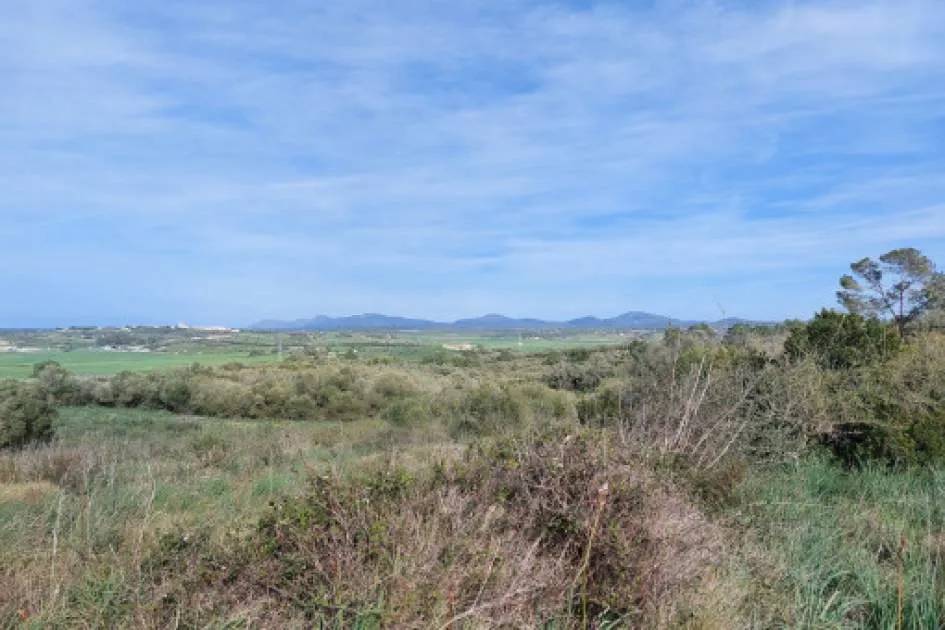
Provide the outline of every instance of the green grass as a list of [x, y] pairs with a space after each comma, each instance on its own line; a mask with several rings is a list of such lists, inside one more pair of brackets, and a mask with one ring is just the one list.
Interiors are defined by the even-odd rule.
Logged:
[[278, 360], [277, 355], [250, 356], [245, 352], [237, 352], [203, 353], [195, 352], [184, 354], [154, 353], [112, 352], [92, 350], [78, 350], [70, 352], [48, 351], [21, 353], [0, 353], [0, 378], [25, 378], [31, 376], [33, 365], [48, 360], [58, 361], [67, 369], [75, 373], [85, 375], [112, 375], [122, 371], [152, 371], [190, 365], [196, 362], [206, 365], [218, 365], [235, 361], [247, 364], [259, 364]]
[[945, 471], [938, 469], [894, 471], [878, 468], [848, 471], [831, 462], [815, 459], [791, 467], [752, 475], [740, 490], [741, 500], [735, 516], [761, 550], [767, 569], [754, 579], [771, 590], [761, 591], [756, 602], [759, 610], [777, 608], [771, 604], [778, 599], [785, 614], [777, 621], [793, 628], [895, 628], [899, 627], [900, 579], [902, 587], [902, 629], [940, 628], [945, 618]]

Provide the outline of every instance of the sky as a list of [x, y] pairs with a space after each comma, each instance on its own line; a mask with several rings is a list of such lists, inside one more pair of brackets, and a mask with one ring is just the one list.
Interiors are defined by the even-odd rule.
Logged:
[[906, 245], [916, 247], [945, 266], [945, 2], [938, 0], [395, 0], [1, 0], [0, 19], [0, 327], [167, 323], [246, 325], [260, 319], [375, 312], [446, 320], [489, 313], [558, 319], [644, 310], [680, 318], [745, 317], [759, 319], [802, 317], [834, 303], [838, 279], [852, 261]]

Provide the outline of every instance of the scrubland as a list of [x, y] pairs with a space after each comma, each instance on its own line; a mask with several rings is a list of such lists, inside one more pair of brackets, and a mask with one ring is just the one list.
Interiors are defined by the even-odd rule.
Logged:
[[853, 316], [823, 317], [776, 339], [744, 330], [720, 340], [705, 330], [671, 331], [664, 340], [607, 348], [517, 355], [506, 351], [441, 352], [419, 363], [381, 357], [302, 357], [267, 366], [233, 364], [101, 377], [76, 376], [53, 362], [37, 366], [31, 379], [5, 384], [2, 406], [6, 450], [0, 450], [0, 624], [4, 627], [383, 628], [933, 628], [945, 623], [945, 335], [922, 331], [902, 340]]

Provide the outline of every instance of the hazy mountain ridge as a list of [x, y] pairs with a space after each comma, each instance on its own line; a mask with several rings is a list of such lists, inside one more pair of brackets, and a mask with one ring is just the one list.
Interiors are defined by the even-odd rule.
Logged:
[[271, 319], [260, 321], [250, 327], [256, 330], [300, 330], [323, 331], [392, 330], [433, 330], [452, 331], [475, 330], [608, 330], [658, 330], [670, 325], [686, 327], [704, 322], [715, 328], [725, 329], [739, 323], [750, 323], [746, 320], [731, 317], [716, 321], [698, 320], [677, 320], [667, 316], [639, 311], [630, 311], [611, 318], [600, 318], [588, 316], [565, 321], [551, 321], [532, 318], [512, 318], [499, 314], [488, 314], [480, 317], [461, 319], [451, 322], [438, 322], [433, 320], [409, 318], [372, 313], [340, 317], [319, 315], [314, 318], [287, 321]]

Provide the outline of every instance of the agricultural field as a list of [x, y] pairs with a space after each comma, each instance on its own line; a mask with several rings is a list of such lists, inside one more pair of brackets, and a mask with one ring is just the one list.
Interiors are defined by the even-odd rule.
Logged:
[[278, 360], [276, 355], [249, 356], [245, 353], [227, 352], [180, 354], [128, 352], [116, 351], [112, 352], [89, 350], [78, 350], [70, 352], [50, 351], [40, 351], [33, 353], [0, 353], [0, 378], [25, 378], [31, 375], [34, 364], [46, 361], [56, 361], [75, 373], [85, 375], [111, 375], [124, 371], [151, 371], [186, 366], [195, 363], [214, 366], [232, 362], [242, 362], [250, 364], [266, 363]]
[[187, 366], [196, 363], [213, 367], [233, 362], [252, 364], [270, 363], [286, 357], [310, 355], [336, 356], [352, 353], [365, 358], [376, 357], [420, 361], [450, 348], [505, 350], [520, 353], [529, 353], [585, 347], [602, 347], [615, 346], [648, 333], [594, 333], [544, 334], [492, 333], [460, 334], [438, 333], [351, 333], [249, 332], [213, 333], [187, 331], [165, 328], [142, 328], [83, 331], [0, 332], [0, 378], [25, 378], [31, 375], [33, 366], [44, 361], [56, 361], [76, 374], [108, 376], [124, 371], [149, 371]]
[[[945, 335], [926, 331], [900, 344], [881, 330], [836, 343], [838, 331], [860, 324], [855, 317], [826, 315], [782, 338], [779, 349], [747, 332], [715, 339], [689, 331], [612, 346], [517, 352], [502, 347], [453, 352], [441, 346], [460, 342], [443, 336], [426, 344], [436, 351], [417, 357], [320, 350], [264, 360], [88, 376], [48, 363], [31, 378], [5, 382], [0, 397], [7, 418], [27, 418], [42, 440], [15, 443], [16, 422], [4, 426], [7, 448], [0, 450], [0, 627], [647, 628], [931, 628], [945, 623], [945, 448], [943, 444]], [[328, 345], [370, 341], [338, 335]]]

